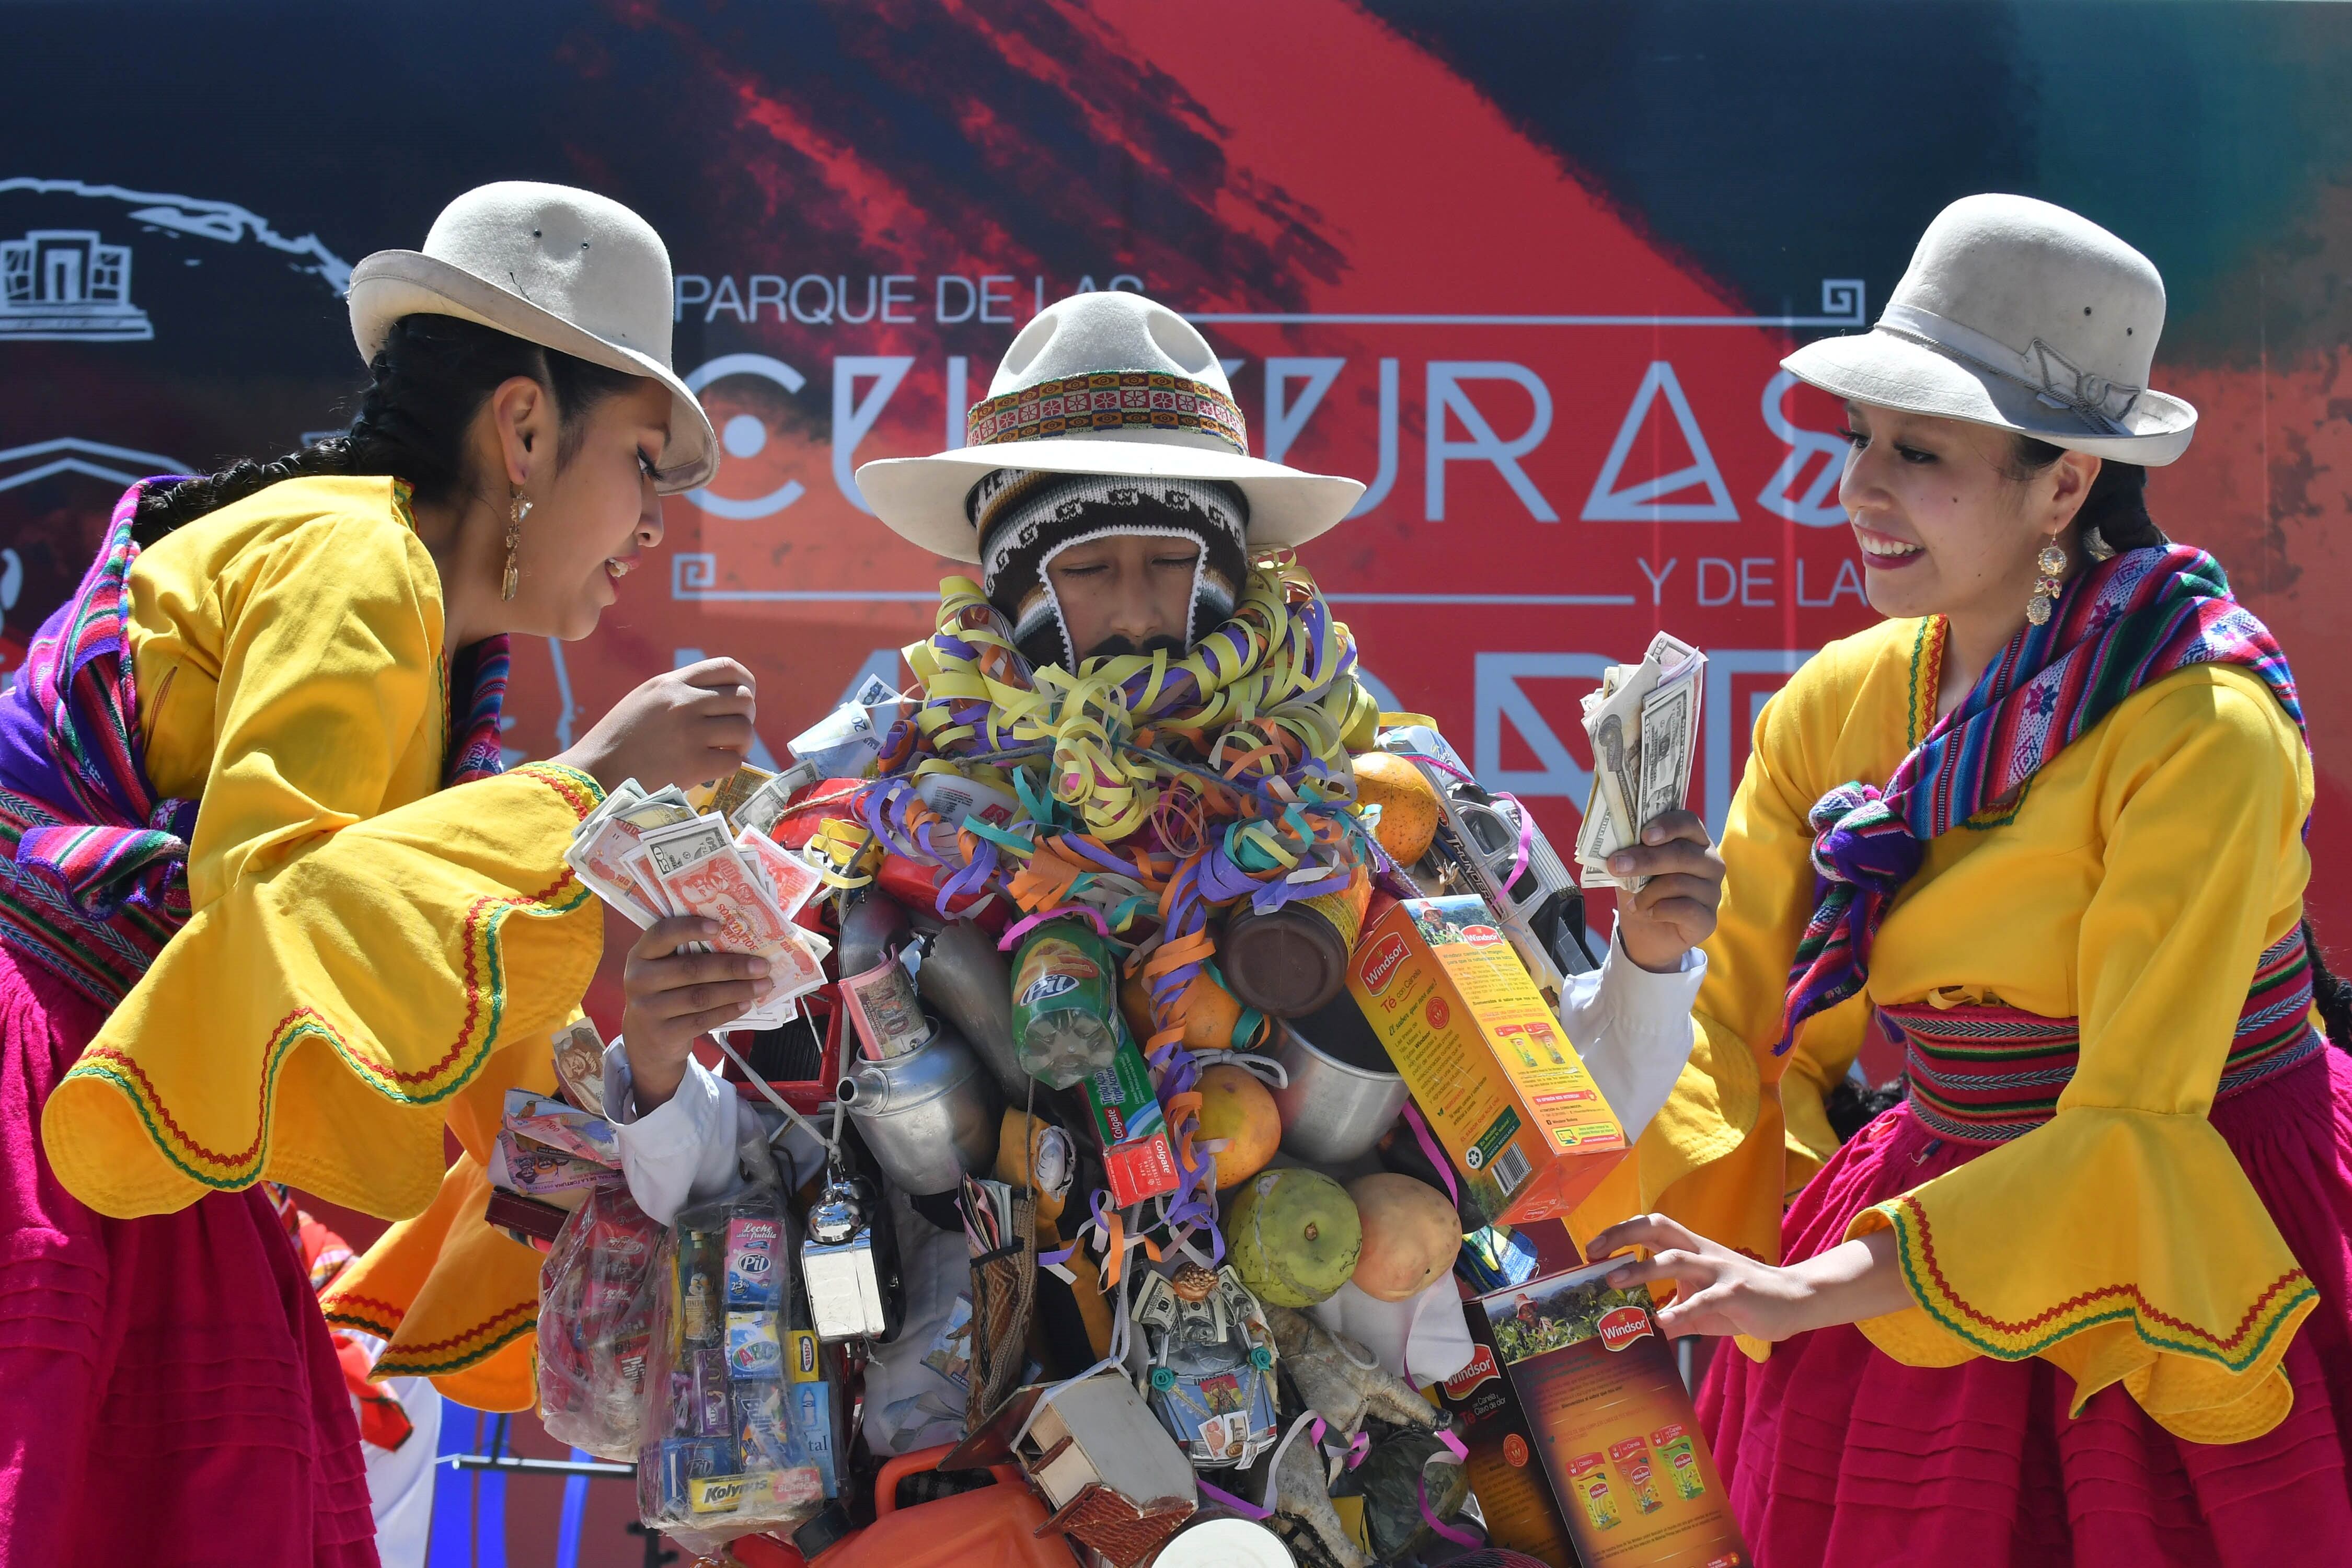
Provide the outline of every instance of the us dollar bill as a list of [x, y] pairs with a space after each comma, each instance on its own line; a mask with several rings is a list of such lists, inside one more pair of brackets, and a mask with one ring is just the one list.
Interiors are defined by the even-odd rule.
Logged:
[[1609, 857], [1637, 843], [1642, 829], [1663, 814], [1679, 808], [1686, 797], [1697, 737], [1698, 700], [1706, 658], [1694, 647], [1662, 630], [1654, 636], [1639, 665], [1609, 667], [1600, 688], [1584, 699], [1585, 722], [1594, 758], [1592, 786], [1575, 847], [1584, 886], [1630, 886], [1606, 869]]
[[1696, 735], [1696, 682], [1686, 679], [1655, 689], [1642, 710], [1641, 766], [1637, 818], [1643, 826], [1665, 814], [1681, 809], [1686, 798]]
[[658, 877], [666, 880], [678, 876], [692, 865], [730, 850], [732, 836], [721, 816], [698, 816], [647, 831], [642, 844]]
[[746, 763], [717, 785], [707, 809], [719, 815], [732, 824], [737, 824], [738, 813], [761, 787], [772, 781], [775, 774]]

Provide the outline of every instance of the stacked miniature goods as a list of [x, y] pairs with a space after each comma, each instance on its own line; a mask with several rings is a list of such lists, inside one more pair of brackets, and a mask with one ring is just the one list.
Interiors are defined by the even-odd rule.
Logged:
[[[1482, 1522], [1441, 1386], [1486, 1357], [1465, 1298], [1535, 1281], [1538, 1240], [1626, 1154], [1619, 1082], [1568, 1038], [1560, 999], [1594, 964], [1574, 879], [1517, 802], [1485, 792], [1428, 719], [1382, 712], [1356, 674], [1356, 645], [1291, 549], [1343, 518], [1362, 487], [1249, 458], [1239, 411], [1209, 346], [1176, 314], [1131, 295], [1065, 300], [1023, 329], [958, 451], [860, 470], [877, 514], [916, 543], [980, 566], [944, 582], [932, 635], [904, 650], [905, 689], [868, 674], [773, 777], [749, 768], [706, 796], [624, 789], [582, 831], [580, 874], [633, 918], [702, 914], [786, 980], [720, 1036], [717, 1066], [810, 1181], [759, 1173], [762, 1137], [745, 1144], [744, 1194], [680, 1215], [663, 1247], [644, 1384], [640, 1489], [646, 1521], [754, 1563], [906, 1568], [931, 1561], [1388, 1563], [1434, 1563], [1508, 1537]], [[1087, 541], [1126, 532], [1197, 548], [1184, 632], [1082, 658], [1045, 573], [1044, 531], [1073, 522]], [[1659, 727], [1631, 686], [1612, 710], [1622, 735]], [[1638, 774], [1631, 823], [1687, 782]], [[1014, 622], [1003, 590], [1017, 555], [1038, 585]], [[829, 1400], [823, 1422], [784, 1399], [803, 1373]], [[1684, 671], [1677, 724], [1696, 725], [1696, 668]]]
[[[874, 1459], [929, 1441], [961, 1439], [947, 1467], [1022, 1466], [1059, 1530], [1101, 1563], [1140, 1563], [1199, 1519], [1262, 1520], [1294, 1559], [1345, 1565], [1433, 1559], [1486, 1538], [1432, 1389], [1476, 1356], [1462, 1297], [1531, 1279], [1533, 1248], [1505, 1224], [1560, 1213], [1624, 1152], [1622, 1131], [1549, 1012], [1567, 974], [1591, 968], [1576, 889], [1517, 803], [1485, 794], [1426, 720], [1375, 714], [1352, 677], [1353, 646], [1294, 562], [1265, 559], [1230, 626], [1192, 657], [1099, 660], [1085, 680], [1024, 668], [986, 606], [951, 580], [908, 695], [872, 689], [795, 744], [796, 768], [773, 779], [749, 769], [707, 799], [633, 800], [583, 836], [644, 837], [739, 862], [767, 920], [813, 961], [796, 1005], [724, 1032], [723, 1070], [747, 1098], [828, 1145], [825, 1180], [797, 1193], [761, 1187], [679, 1216], [646, 1276], [646, 1352], [634, 1387], [644, 1519], [701, 1544], [809, 1529], [853, 1563]], [[1536, 1137], [1489, 1139], [1425, 1086], [1486, 1075], [1489, 1098]], [[697, 889], [639, 847], [629, 856], [647, 905], [692, 909]], [[1136, 1433], [1150, 1433], [1193, 1484], [1171, 1488], [1134, 1468]], [[581, 1341], [585, 1297], [550, 1290], [548, 1313]], [[1549, 1100], [1567, 1099], [1576, 1134], [1542, 1149]]]

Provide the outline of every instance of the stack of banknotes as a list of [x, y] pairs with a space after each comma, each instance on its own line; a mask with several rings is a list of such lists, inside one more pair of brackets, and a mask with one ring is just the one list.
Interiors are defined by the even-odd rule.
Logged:
[[1607, 870], [1608, 857], [1638, 842], [1641, 830], [1658, 816], [1685, 806], [1697, 744], [1706, 656], [1667, 632], [1658, 632], [1639, 664], [1609, 666], [1600, 687], [1583, 699], [1583, 721], [1594, 754], [1592, 786], [1575, 848], [1584, 885], [1635, 888], [1643, 879], [1621, 879]]
[[580, 826], [565, 858], [585, 884], [641, 928], [667, 916], [693, 915], [715, 921], [720, 929], [707, 948], [757, 955], [768, 961], [773, 989], [724, 1030], [775, 1028], [798, 1014], [796, 998], [824, 983], [823, 962], [832, 949], [824, 937], [795, 923], [793, 917], [824, 886], [820, 869], [770, 837], [795, 790], [814, 779], [814, 771], [799, 769], [775, 775], [747, 766], [717, 787], [702, 804], [673, 785], [647, 793], [633, 780], [622, 783]]

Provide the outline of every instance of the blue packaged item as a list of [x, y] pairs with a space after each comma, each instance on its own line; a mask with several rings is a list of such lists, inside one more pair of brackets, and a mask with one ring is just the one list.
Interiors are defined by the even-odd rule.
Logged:
[[812, 1462], [797, 1439], [784, 1388], [777, 1384], [738, 1386], [733, 1397], [739, 1451], [745, 1471], [792, 1469]]
[[782, 1303], [783, 1272], [782, 1251], [782, 1226], [776, 1218], [756, 1215], [734, 1215], [727, 1221], [724, 1267], [727, 1304], [730, 1310], [778, 1307]]
[[826, 1497], [838, 1496], [829, 1384], [819, 1381], [795, 1382], [787, 1385], [784, 1391], [791, 1413], [793, 1430], [808, 1459], [819, 1470]]
[[728, 1312], [726, 1325], [726, 1355], [729, 1376], [735, 1381], [778, 1380], [782, 1376], [783, 1358], [777, 1315], [773, 1310]]
[[693, 1479], [735, 1473], [738, 1468], [733, 1442], [728, 1438], [673, 1437], [662, 1440], [658, 1458], [658, 1484], [663, 1506], [683, 1517], [690, 1511], [689, 1482]]

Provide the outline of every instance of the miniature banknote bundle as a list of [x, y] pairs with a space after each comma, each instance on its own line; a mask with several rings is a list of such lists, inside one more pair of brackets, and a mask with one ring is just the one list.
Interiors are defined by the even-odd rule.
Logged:
[[1608, 871], [1609, 857], [1638, 842], [1642, 830], [1662, 815], [1682, 808], [1687, 796], [1696, 749], [1706, 661], [1705, 654], [1665, 631], [1659, 631], [1638, 665], [1611, 665], [1598, 688], [1583, 699], [1583, 722], [1594, 753], [1592, 784], [1575, 849], [1584, 886], [1633, 887]]
[[566, 861], [592, 890], [642, 928], [667, 916], [696, 915], [717, 921], [716, 951], [755, 954], [769, 962], [772, 990], [726, 1029], [772, 1029], [796, 1015], [796, 998], [825, 984], [824, 963], [831, 949], [826, 938], [795, 922], [794, 916], [824, 885], [820, 870], [769, 837], [795, 788], [807, 782], [794, 772], [772, 775], [747, 765], [712, 790], [705, 807], [674, 785], [647, 794], [633, 780], [623, 782], [577, 829]]

